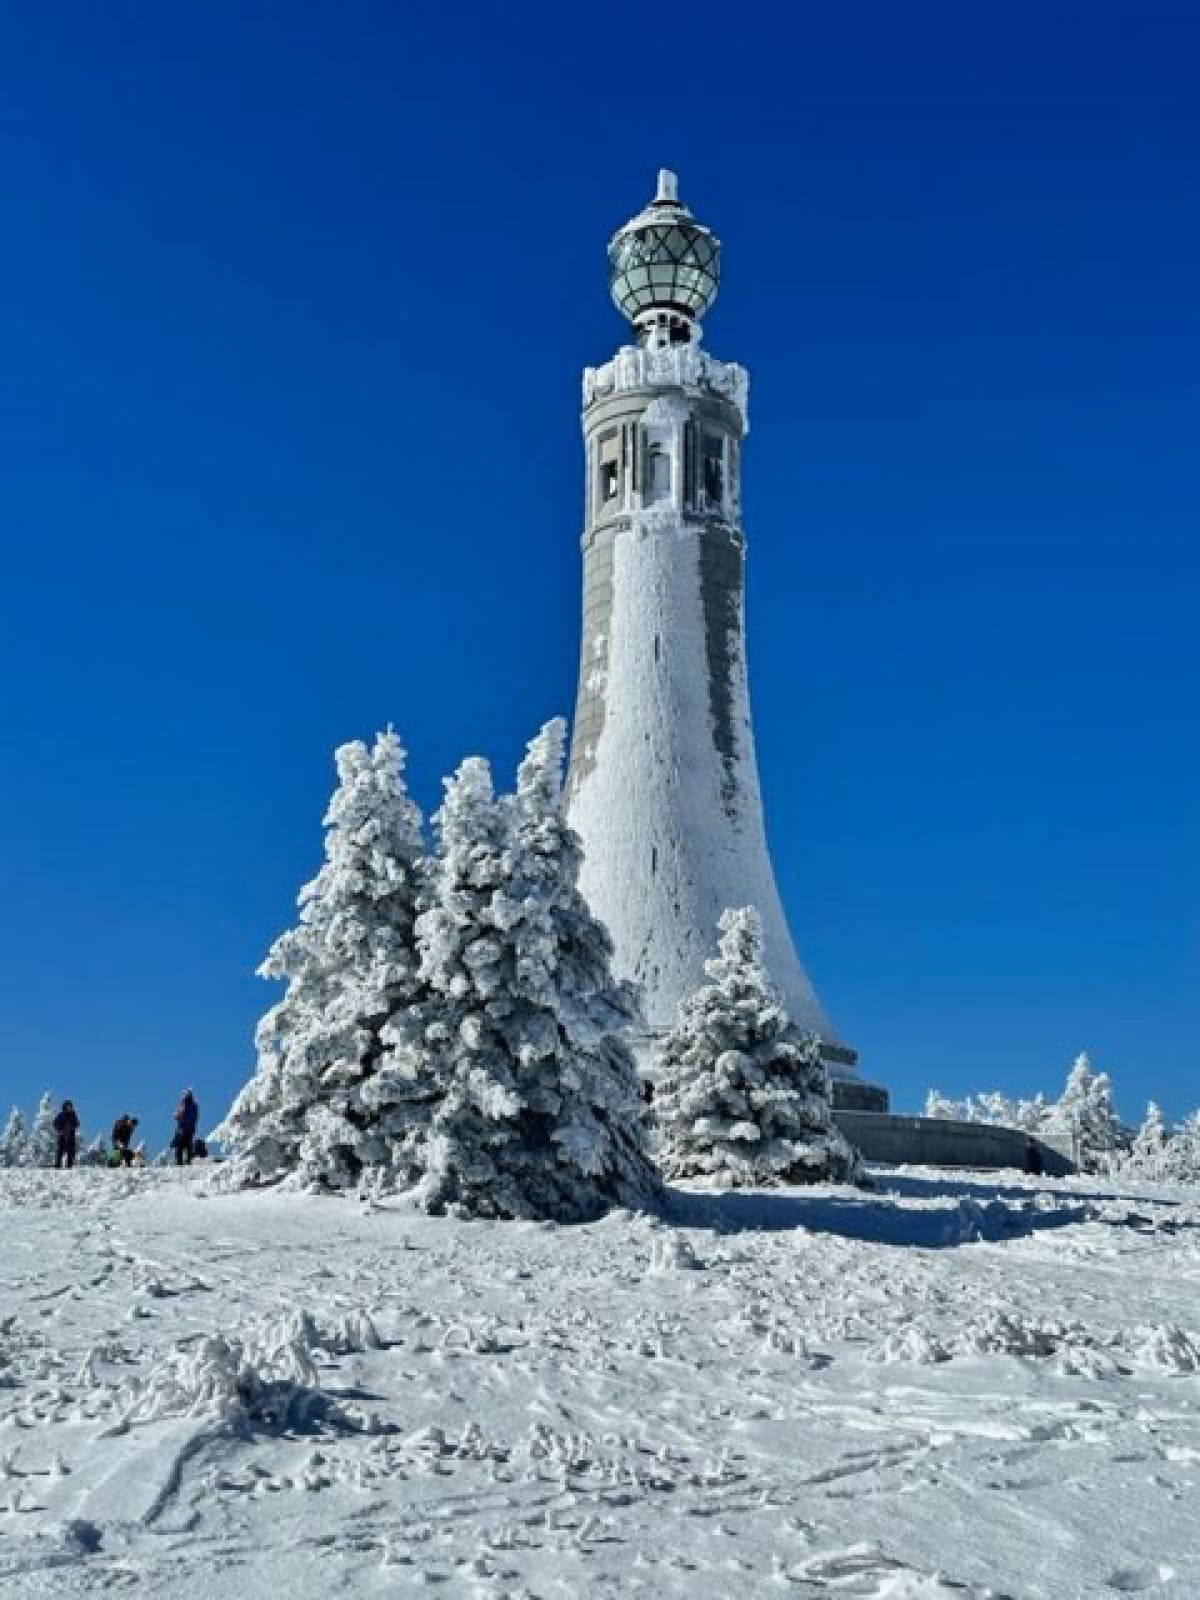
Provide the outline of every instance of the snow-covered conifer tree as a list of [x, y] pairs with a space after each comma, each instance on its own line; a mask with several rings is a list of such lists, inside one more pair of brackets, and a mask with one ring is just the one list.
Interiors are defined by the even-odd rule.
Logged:
[[1200, 1183], [1200, 1109], [1189, 1114], [1175, 1131], [1169, 1146], [1170, 1174], [1172, 1181], [1191, 1184]]
[[97, 1135], [80, 1151], [77, 1164], [81, 1166], [104, 1166], [107, 1162], [110, 1148], [109, 1143], [102, 1135]]
[[1073, 1135], [1080, 1165], [1083, 1171], [1102, 1171], [1121, 1146], [1121, 1126], [1115, 1110], [1111, 1081], [1108, 1073], [1094, 1073], [1087, 1053], [1081, 1053], [1071, 1068], [1063, 1094], [1050, 1113], [1049, 1125], [1063, 1129]]
[[611, 941], [577, 890], [582, 848], [562, 813], [560, 786], [565, 725], [555, 720], [530, 745], [520, 768], [516, 796], [496, 798], [487, 762], [471, 757], [448, 783], [437, 823], [439, 847], [432, 906], [418, 920], [423, 976], [433, 994], [425, 1047], [445, 1089], [434, 1118], [427, 1170], [416, 1196], [429, 1210], [486, 1217], [588, 1220], [612, 1206], [644, 1207], [658, 1200], [659, 1183], [647, 1153], [645, 1122], [628, 1032], [637, 1014], [632, 992], [612, 978]]
[[56, 1158], [58, 1137], [53, 1124], [57, 1113], [52, 1095], [47, 1092], [42, 1097], [26, 1142], [25, 1164], [37, 1167], [54, 1167]]
[[[340, 1187], [354, 1183], [363, 1170], [389, 1165], [405, 1114], [393, 1099], [371, 1089], [388, 1049], [383, 1030], [418, 994], [414, 929], [423, 873], [421, 817], [404, 784], [405, 751], [391, 730], [378, 736], [372, 749], [357, 741], [342, 746], [335, 755], [339, 781], [326, 814], [325, 862], [316, 878], [300, 892], [300, 923], [277, 939], [259, 970], [261, 976], [286, 981], [285, 996], [265, 1014], [257, 1029], [258, 1067], [214, 1135], [228, 1146], [231, 1158], [223, 1181], [267, 1181], [294, 1175], [295, 1181]], [[417, 1122], [428, 1113], [414, 1088], [407, 1109]]]
[[1164, 1179], [1172, 1174], [1175, 1141], [1169, 1138], [1160, 1107], [1153, 1101], [1149, 1101], [1144, 1119], [1133, 1140], [1127, 1159], [1121, 1163], [1121, 1169], [1131, 1175], [1153, 1180]]
[[971, 1100], [974, 1120], [990, 1124], [1014, 1128], [1029, 1132], [1036, 1132], [1045, 1127], [1050, 1115], [1050, 1108], [1041, 1092], [1032, 1099], [1013, 1099], [1003, 1093], [992, 1091], [979, 1094]]
[[832, 1120], [828, 1080], [816, 1038], [797, 1036], [763, 966], [761, 921], [755, 908], [727, 909], [720, 919], [718, 955], [705, 963], [709, 981], [682, 1001], [679, 1022], [664, 1044], [652, 1108], [660, 1134], [659, 1161], [667, 1177], [704, 1179], [720, 1184], [752, 1186], [820, 1181], [855, 1181], [860, 1175], [860, 1160]]
[[970, 1096], [964, 1101], [955, 1101], [942, 1096], [937, 1090], [930, 1090], [927, 1096], [924, 1115], [928, 1117], [945, 1118], [1005, 1126], [1035, 1133], [1046, 1128], [1054, 1109], [1040, 1092], [1031, 1099], [1014, 1100], [1000, 1092], [992, 1091]]
[[996, 1091], [988, 1091], [972, 1097], [973, 1120], [993, 1125], [1016, 1126], [1017, 1109], [1015, 1103], [1008, 1097]]
[[1031, 1133], [1037, 1133], [1046, 1129], [1052, 1120], [1053, 1108], [1040, 1090], [1032, 1099], [1017, 1101], [1015, 1107], [1015, 1126]]
[[11, 1110], [3, 1131], [0, 1135], [0, 1167], [17, 1167], [25, 1164], [27, 1152], [27, 1135], [24, 1116], [15, 1105]]
[[923, 1114], [927, 1118], [946, 1120], [966, 1120], [966, 1110], [962, 1102], [948, 1098], [935, 1089], [930, 1089], [927, 1094]]
[[1160, 1156], [1167, 1143], [1168, 1135], [1160, 1106], [1152, 1100], [1148, 1102], [1146, 1114], [1133, 1143], [1133, 1154], [1153, 1158]]

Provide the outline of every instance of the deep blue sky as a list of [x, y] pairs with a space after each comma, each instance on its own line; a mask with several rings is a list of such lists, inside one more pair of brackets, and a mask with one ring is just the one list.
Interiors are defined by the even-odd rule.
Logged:
[[1153, 1094], [1174, 1114], [1200, 1099], [1200, 752], [1198, 373], [1200, 14], [1191, 3], [853, 3], [602, 7], [239, 0], [16, 0], [0, 16], [4, 373], [0, 394], [0, 1102], [70, 1092], [95, 1126], [127, 1105], [162, 1126], [184, 1081], [214, 1117], [252, 1067], [251, 1026], [274, 992], [251, 973], [317, 863], [333, 745], [393, 721], [411, 746], [415, 791], [427, 807], [462, 753], [486, 752], [507, 772], [539, 721], [573, 706], [578, 624], [579, 368], [607, 358], [624, 334], [603, 282], [607, 234], [647, 198], [660, 163], [680, 169], [683, 196], [725, 241], [725, 288], [706, 329], [709, 348], [753, 373], [746, 475], [752, 687], [773, 852], [801, 951], [843, 1032], [905, 1107], [927, 1088], [1055, 1088], [1079, 1048], [1113, 1068], [1127, 1115]]

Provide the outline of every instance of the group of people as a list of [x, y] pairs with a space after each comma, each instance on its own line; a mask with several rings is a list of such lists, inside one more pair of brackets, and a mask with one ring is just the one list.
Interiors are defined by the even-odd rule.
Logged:
[[[207, 1153], [198, 1137], [199, 1107], [193, 1091], [187, 1088], [175, 1110], [175, 1129], [172, 1145], [177, 1165], [191, 1164], [195, 1156]], [[52, 1122], [57, 1139], [55, 1164], [56, 1170], [75, 1166], [80, 1119], [72, 1101], [66, 1099]], [[140, 1156], [133, 1143], [139, 1119], [124, 1111], [112, 1126], [109, 1165], [131, 1167]]]

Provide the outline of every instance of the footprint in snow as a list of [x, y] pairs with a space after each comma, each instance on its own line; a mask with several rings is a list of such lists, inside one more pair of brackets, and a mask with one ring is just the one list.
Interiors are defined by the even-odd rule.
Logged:
[[1157, 1563], [1141, 1563], [1116, 1568], [1105, 1580], [1107, 1587], [1119, 1593], [1141, 1593], [1164, 1586], [1172, 1581], [1175, 1575], [1174, 1570], [1165, 1564]]

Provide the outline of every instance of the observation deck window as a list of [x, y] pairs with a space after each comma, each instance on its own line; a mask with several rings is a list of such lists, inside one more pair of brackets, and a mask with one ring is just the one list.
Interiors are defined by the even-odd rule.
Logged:
[[646, 497], [647, 503], [654, 503], [669, 499], [671, 492], [671, 459], [666, 449], [660, 444], [652, 444], [648, 450]]
[[597, 478], [597, 495], [599, 508], [603, 508], [619, 498], [621, 487], [621, 468], [620, 439], [615, 431], [601, 437], [598, 447]]
[[725, 492], [725, 473], [723, 440], [718, 436], [706, 434], [704, 438], [702, 468], [702, 488], [705, 501], [710, 506], [719, 508], [723, 505]]

